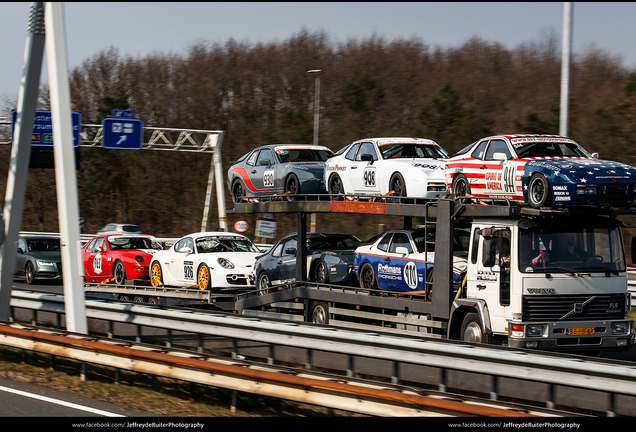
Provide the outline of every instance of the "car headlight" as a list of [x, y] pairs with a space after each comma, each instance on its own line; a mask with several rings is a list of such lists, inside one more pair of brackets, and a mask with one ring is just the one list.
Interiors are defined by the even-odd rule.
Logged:
[[577, 184], [575, 189], [575, 193], [578, 194], [595, 194], [596, 192], [596, 184]]
[[217, 261], [223, 268], [229, 269], [233, 269], [235, 266], [228, 260], [224, 258], [218, 258]]
[[53, 262], [48, 261], [44, 261], [38, 260], [37, 263], [38, 266], [44, 267], [45, 266], [54, 267], [57, 265]]

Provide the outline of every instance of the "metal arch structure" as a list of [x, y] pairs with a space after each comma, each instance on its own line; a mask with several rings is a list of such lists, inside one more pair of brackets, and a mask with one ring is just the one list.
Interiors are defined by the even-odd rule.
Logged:
[[[207, 231], [212, 197], [212, 189], [216, 188], [219, 222], [219, 230], [228, 231], [225, 201], [221, 152], [225, 132], [221, 130], [206, 130], [171, 128], [144, 127], [142, 149], [147, 150], [181, 151], [201, 153], [212, 153], [212, 158], [210, 168], [204, 208], [204, 212], [201, 227], [201, 232]], [[81, 124], [80, 147], [96, 148], [102, 146], [103, 132], [103, 126], [96, 124]]]

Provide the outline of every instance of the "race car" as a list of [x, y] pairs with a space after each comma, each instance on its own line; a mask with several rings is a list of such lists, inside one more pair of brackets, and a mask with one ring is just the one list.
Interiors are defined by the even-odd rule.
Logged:
[[82, 250], [82, 257], [85, 281], [91, 283], [113, 282], [120, 285], [126, 284], [126, 280], [149, 280], [149, 270], [152, 257], [155, 252], [164, 248], [155, 241], [153, 236], [147, 235], [127, 234], [96, 235]]
[[[350, 234], [306, 233], [306, 245], [308, 280], [320, 283], [330, 283], [335, 284], [339, 283], [356, 282], [356, 277], [353, 271], [353, 257], [354, 251], [361, 242], [358, 238]], [[266, 289], [273, 285], [277, 285], [295, 280], [296, 259], [297, 251], [297, 234], [290, 234], [277, 242], [268, 252], [256, 261], [254, 271], [256, 277], [257, 289]]]
[[344, 147], [325, 163], [325, 179], [329, 193], [333, 195], [341, 194], [352, 195], [386, 195], [390, 193], [394, 196], [413, 197], [429, 199], [436, 199], [447, 194], [444, 173], [448, 153], [433, 140], [418, 138], [372, 138], [356, 141]]
[[478, 140], [453, 156], [446, 165], [446, 182], [452, 193], [458, 195], [472, 195], [477, 197], [503, 198], [528, 204], [534, 208], [566, 204], [583, 204], [588, 203], [622, 205], [630, 205], [636, 197], [636, 168], [622, 163], [597, 159], [598, 153], [590, 154], [572, 139], [563, 136], [534, 134], [530, 135], [497, 135]]
[[248, 288], [254, 288], [253, 266], [257, 257], [263, 254], [252, 241], [243, 235], [225, 232], [201, 232], [187, 235], [178, 240], [170, 249], [157, 252], [153, 257], [150, 267], [150, 282], [153, 287], [164, 286], [195, 288], [202, 290], [218, 291], [227, 289]]
[[333, 153], [328, 147], [299, 144], [279, 144], [259, 147], [248, 153], [232, 164], [228, 171], [227, 185], [235, 203], [243, 197], [264, 195], [289, 194], [326, 194], [324, 179], [324, 163]]
[[[408, 292], [412, 294], [424, 294], [426, 290], [426, 283], [433, 281], [435, 253], [434, 249], [435, 229], [408, 229], [390, 230], [375, 237], [357, 248], [354, 253], [354, 271], [358, 278], [360, 287], [364, 289], [376, 289], [390, 291]], [[467, 267], [467, 256], [470, 233], [464, 230], [457, 229], [454, 234], [453, 255], [453, 282], [455, 293], [460, 285]]]

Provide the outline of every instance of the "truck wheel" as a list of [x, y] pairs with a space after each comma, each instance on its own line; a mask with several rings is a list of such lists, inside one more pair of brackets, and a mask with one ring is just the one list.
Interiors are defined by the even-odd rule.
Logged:
[[478, 314], [474, 312], [469, 312], [465, 317], [462, 323], [461, 332], [460, 337], [462, 341], [467, 342], [472, 342], [488, 344], [490, 341], [489, 337], [482, 327]]
[[137, 303], [144, 303], [144, 298], [140, 296], [135, 296], [134, 298], [134, 302]]
[[531, 178], [528, 184], [528, 203], [533, 208], [539, 208], [551, 204], [551, 197], [549, 183], [543, 174], [535, 173]]
[[157, 287], [164, 284], [163, 283], [162, 272], [161, 265], [156, 261], [151, 265], [150, 274], [150, 280], [151, 284], [153, 287]]
[[311, 303], [310, 309], [310, 313], [309, 317], [312, 323], [321, 324], [325, 324], [325, 325], [329, 323], [329, 319], [328, 304], [324, 302], [316, 302]]
[[466, 196], [471, 194], [471, 191], [469, 183], [466, 177], [462, 174], [457, 174], [454, 179], [452, 185], [452, 193], [458, 196]]
[[389, 185], [389, 191], [394, 191], [394, 196], [406, 197], [407, 195], [406, 185], [404, 179], [401, 174], [395, 173], [391, 178]]
[[127, 295], [119, 295], [119, 300], [122, 301], [130, 301], [130, 297]]
[[369, 263], [365, 263], [362, 267], [360, 271], [360, 287], [364, 289], [377, 289], [377, 283], [375, 274], [373, 268]]
[[126, 275], [123, 263], [122, 262], [118, 260], [115, 264], [113, 275], [115, 277], [115, 281], [117, 285], [125, 285], [126, 279]]
[[329, 284], [329, 272], [327, 264], [322, 260], [318, 260], [314, 267], [313, 276], [314, 281], [318, 283], [325, 284]]
[[210, 289], [210, 274], [208, 266], [204, 264], [201, 264], [197, 272], [197, 279], [198, 285], [200, 290], [206, 290]]

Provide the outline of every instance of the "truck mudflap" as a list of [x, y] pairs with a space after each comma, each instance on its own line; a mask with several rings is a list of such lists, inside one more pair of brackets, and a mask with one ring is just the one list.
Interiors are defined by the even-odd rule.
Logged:
[[525, 322], [508, 320], [508, 346], [516, 348], [527, 348], [547, 350], [572, 351], [587, 351], [591, 350], [604, 351], [620, 351], [629, 350], [634, 344], [633, 319], [621, 319], [619, 320], [581, 321], [547, 322]]

